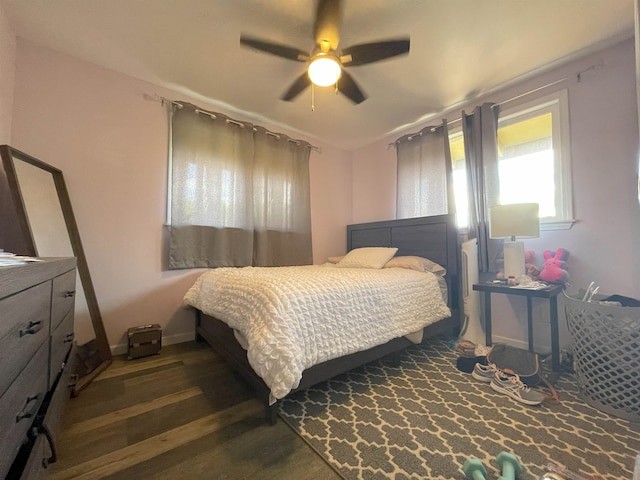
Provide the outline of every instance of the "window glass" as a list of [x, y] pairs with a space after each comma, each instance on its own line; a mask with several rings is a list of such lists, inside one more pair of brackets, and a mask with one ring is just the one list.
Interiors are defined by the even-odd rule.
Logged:
[[498, 130], [500, 198], [500, 204], [529, 203], [538, 203], [540, 207], [540, 218], [556, 217], [555, 197], [554, 164], [554, 154], [552, 138], [552, 114], [548, 112], [523, 120], [519, 118], [504, 126], [500, 126]]

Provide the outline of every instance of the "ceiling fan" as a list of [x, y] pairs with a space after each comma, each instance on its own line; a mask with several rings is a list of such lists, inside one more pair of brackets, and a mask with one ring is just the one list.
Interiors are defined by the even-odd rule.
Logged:
[[264, 52], [295, 61], [307, 63], [307, 70], [297, 78], [285, 93], [281, 96], [282, 100], [291, 101], [310, 85], [325, 86], [335, 85], [336, 90], [343, 94], [356, 104], [363, 102], [366, 96], [351, 76], [344, 68], [363, 65], [409, 53], [410, 45], [409, 38], [396, 39], [356, 45], [338, 51], [341, 14], [341, 0], [318, 0], [313, 32], [315, 48], [309, 53], [294, 47], [278, 44], [242, 34], [239, 44]]

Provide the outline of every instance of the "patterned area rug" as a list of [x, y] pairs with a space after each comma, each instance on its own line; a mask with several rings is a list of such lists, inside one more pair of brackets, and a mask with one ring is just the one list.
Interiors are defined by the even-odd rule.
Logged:
[[465, 479], [461, 465], [470, 457], [480, 458], [488, 472], [487, 478], [498, 478], [500, 474], [495, 458], [502, 451], [511, 452], [519, 458], [524, 469], [521, 479], [536, 479], [542, 476], [549, 461], [563, 464], [573, 471], [613, 480], [632, 479], [635, 458], [640, 452], [640, 424], [607, 415], [581, 401], [572, 375], [564, 374], [555, 384], [561, 403], [529, 407], [499, 393], [456, 368], [456, 356], [444, 339], [436, 339], [425, 345], [411, 347], [404, 353], [399, 368], [377, 362], [295, 394], [281, 402], [280, 416], [345, 479]]

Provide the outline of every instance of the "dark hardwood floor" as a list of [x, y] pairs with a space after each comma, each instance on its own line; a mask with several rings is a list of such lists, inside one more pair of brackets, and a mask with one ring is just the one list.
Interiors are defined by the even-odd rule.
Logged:
[[280, 419], [274, 427], [264, 423], [263, 407], [254, 397], [250, 387], [239, 377], [204, 343], [191, 342], [164, 347], [159, 355], [128, 361], [125, 356], [115, 358], [113, 364], [76, 397], [69, 401], [58, 442], [58, 462], [52, 466], [52, 479], [277, 479], [341, 479], [326, 463]]

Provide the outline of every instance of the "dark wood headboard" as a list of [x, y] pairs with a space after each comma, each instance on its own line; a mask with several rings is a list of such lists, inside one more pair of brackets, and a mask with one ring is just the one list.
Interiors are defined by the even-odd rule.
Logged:
[[457, 311], [459, 299], [459, 251], [457, 230], [454, 215], [440, 215], [433, 216], [355, 224], [347, 226], [347, 251], [362, 247], [398, 247], [397, 256], [413, 255], [427, 258], [441, 265], [447, 269], [446, 281], [449, 293], [449, 307]]

